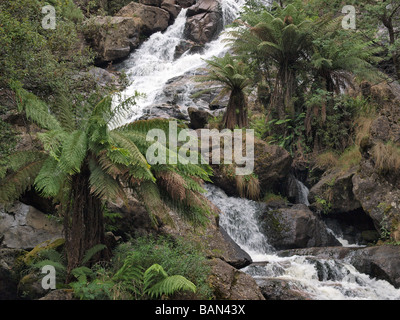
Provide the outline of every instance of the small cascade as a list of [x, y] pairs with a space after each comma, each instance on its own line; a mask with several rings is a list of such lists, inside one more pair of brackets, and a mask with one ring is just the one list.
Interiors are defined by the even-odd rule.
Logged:
[[258, 203], [247, 199], [228, 197], [224, 191], [213, 185], [207, 185], [207, 198], [213, 202], [223, 213], [229, 212], [229, 214], [222, 214], [220, 217], [220, 224], [240, 247], [250, 255], [253, 261], [265, 261], [267, 253], [271, 253], [274, 251], [273, 247], [269, 245], [267, 239], [260, 231], [257, 216], [264, 208], [263, 204]]
[[241, 198], [229, 197], [220, 189], [213, 185], [206, 185], [207, 198], [221, 210], [220, 224], [237, 244], [250, 255], [255, 262], [242, 270], [253, 276], [259, 285], [271, 279], [285, 281], [290, 288], [313, 300], [400, 300], [400, 289], [396, 289], [387, 281], [373, 279], [367, 275], [359, 272], [350, 264], [341, 260], [316, 258], [312, 256], [300, 256], [280, 257], [268, 242], [268, 238], [260, 231], [258, 219], [266, 208], [260, 203]]
[[308, 198], [309, 193], [309, 189], [300, 181], [297, 179], [295, 179], [295, 181], [297, 188], [297, 203], [305, 204], [305, 205], [309, 206], [310, 204]]

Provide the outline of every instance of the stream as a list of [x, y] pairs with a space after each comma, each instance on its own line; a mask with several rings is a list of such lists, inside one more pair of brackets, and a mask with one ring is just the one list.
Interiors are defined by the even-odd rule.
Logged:
[[400, 289], [396, 289], [388, 281], [372, 279], [369, 275], [358, 272], [352, 265], [343, 261], [332, 259], [322, 259], [309, 256], [301, 256], [279, 257], [273, 247], [268, 244], [268, 235], [262, 234], [259, 228], [259, 216], [265, 208], [262, 204], [243, 198], [228, 197], [221, 189], [213, 185], [207, 185], [207, 198], [215, 204], [221, 211], [220, 224], [240, 247], [250, 255], [254, 263], [242, 270], [255, 278], [257, 283], [270, 279], [278, 279], [286, 281], [290, 288], [297, 291], [314, 300], [400, 300]]

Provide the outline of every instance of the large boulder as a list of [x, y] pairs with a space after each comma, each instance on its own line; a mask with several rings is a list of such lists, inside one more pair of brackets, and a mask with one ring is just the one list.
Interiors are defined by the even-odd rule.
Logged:
[[325, 223], [304, 204], [297, 204], [292, 207], [268, 210], [261, 216], [262, 224], [262, 228], [268, 239], [268, 243], [278, 250], [297, 248], [332, 246], [340, 246], [339, 242], [332, 234], [327, 231]]
[[132, 50], [138, 47], [139, 43], [139, 26], [137, 22], [134, 18], [130, 17], [114, 16], [116, 17], [104, 16], [98, 16], [90, 19], [86, 24], [85, 37], [97, 55], [96, 58], [96, 63], [100, 65], [101, 64], [125, 58], [129, 55]]
[[211, 259], [210, 264], [212, 269], [212, 273], [209, 279], [210, 284], [214, 291], [214, 294], [217, 300], [265, 300], [254, 278], [247, 274], [236, 269], [220, 259]]
[[293, 159], [287, 150], [277, 145], [271, 145], [264, 141], [255, 138], [254, 145], [254, 172], [257, 176], [260, 184], [261, 191], [265, 192], [269, 190], [273, 190], [278, 189], [289, 173]]
[[28, 249], [32, 248], [46, 240], [52, 240], [62, 238], [62, 226], [55, 221], [50, 219], [46, 215], [35, 208], [17, 201], [12, 207], [6, 209], [4, 208], [0, 208], [0, 239], [2, 239], [2, 245], [8, 248]]
[[358, 167], [354, 166], [346, 170], [338, 169], [334, 169], [326, 172], [317, 184], [310, 189], [309, 197], [309, 201], [316, 210], [325, 214], [343, 212], [349, 212], [361, 208], [361, 205], [353, 193], [353, 183], [352, 178], [357, 173]]
[[397, 288], [400, 288], [400, 249], [398, 246], [390, 245], [385, 245], [381, 246], [377, 246], [365, 248], [352, 252], [349, 259], [350, 263], [361, 272], [369, 275], [374, 278], [385, 280], [389, 282]]
[[387, 180], [375, 170], [373, 163], [369, 160], [362, 161], [360, 171], [352, 177], [353, 188], [353, 192], [355, 196], [360, 202], [364, 211], [371, 217], [377, 230], [392, 234], [391, 235], [394, 241], [400, 241], [400, 190]]
[[133, 2], [132, 2], [121, 9], [116, 15], [122, 17], [129, 17], [134, 19], [140, 34], [144, 36], [149, 36], [154, 33], [160, 31], [166, 30], [169, 25], [170, 17], [169, 12], [161, 8]]
[[188, 9], [187, 14], [188, 18], [185, 27], [184, 34], [187, 39], [195, 42], [199, 44], [204, 44], [209, 42], [215, 38], [222, 29], [223, 27], [222, 11], [218, 1], [216, 0], [200, 0]]
[[178, 4], [176, 0], [139, 0], [139, 3], [145, 5], [158, 7], [163, 9], [167, 11], [170, 15], [170, 23], [172, 23], [181, 11], [182, 7]]

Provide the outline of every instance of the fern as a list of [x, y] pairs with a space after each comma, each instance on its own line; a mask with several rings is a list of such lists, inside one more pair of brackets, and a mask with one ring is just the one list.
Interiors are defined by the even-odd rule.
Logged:
[[153, 264], [152, 266], [148, 268], [144, 274], [143, 278], [144, 284], [144, 293], [148, 295], [152, 298], [157, 298], [163, 295], [169, 296], [179, 291], [183, 291], [187, 290], [189, 291], [196, 292], [196, 286], [190, 281], [184, 277], [180, 275], [169, 276], [165, 271], [162, 266], [157, 264]]
[[103, 244], [98, 244], [87, 250], [83, 259], [82, 262], [83, 265], [87, 263], [95, 254], [105, 249], [107, 247]]

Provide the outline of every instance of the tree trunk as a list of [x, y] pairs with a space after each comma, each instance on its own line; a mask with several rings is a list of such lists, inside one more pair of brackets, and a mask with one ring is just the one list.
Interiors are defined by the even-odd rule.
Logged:
[[[393, 21], [391, 16], [389, 17], [385, 15], [384, 15], [381, 20], [386, 28], [387, 28], [389, 36], [389, 42], [392, 46], [396, 41], [395, 30], [393, 25]], [[397, 52], [393, 52], [392, 55], [392, 60], [395, 70], [397, 76], [400, 80], [400, 56]]]
[[247, 101], [245, 95], [243, 91], [239, 89], [234, 89], [231, 93], [227, 108], [223, 118], [223, 124], [224, 128], [233, 130], [236, 126], [240, 128], [248, 127]]
[[[70, 195], [69, 204], [64, 216], [64, 225], [66, 241], [66, 248], [68, 265], [67, 268], [67, 282], [72, 281], [71, 271], [82, 264], [83, 259], [87, 250], [98, 244], [104, 244], [104, 225], [102, 207], [102, 201], [90, 193], [89, 180], [90, 172], [87, 164], [83, 166], [80, 173], [73, 175], [71, 183], [72, 189]], [[94, 262], [98, 261], [106, 255], [99, 253], [93, 257]]]
[[276, 78], [274, 90], [271, 99], [271, 109], [276, 110], [279, 119], [281, 120], [285, 119], [286, 115], [288, 114], [292, 117], [294, 117], [295, 112], [293, 103], [292, 99], [295, 86], [294, 79], [295, 81], [295, 76], [293, 72], [288, 65], [284, 65], [279, 70]]

